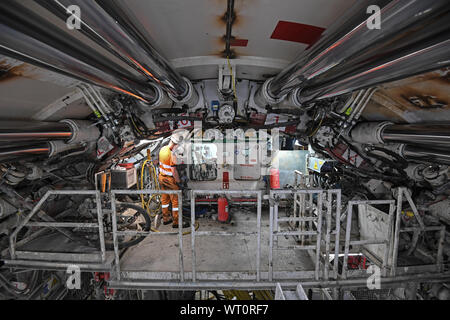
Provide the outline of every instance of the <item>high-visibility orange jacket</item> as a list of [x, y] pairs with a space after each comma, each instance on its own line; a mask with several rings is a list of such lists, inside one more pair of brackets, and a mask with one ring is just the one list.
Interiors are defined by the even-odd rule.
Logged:
[[[169, 147], [170, 146], [166, 146], [161, 149], [159, 155], [159, 182], [161, 190], [178, 190], [179, 188], [175, 181], [174, 174], [175, 167], [176, 161]], [[170, 220], [171, 216], [169, 209], [170, 204], [172, 204], [172, 219], [174, 225], [178, 225], [179, 220], [178, 213], [179, 208], [178, 199], [178, 195], [174, 194], [170, 194], [161, 193], [161, 202], [163, 218], [164, 222], [168, 222]]]
[[170, 150], [169, 146], [165, 146], [160, 150], [159, 157], [159, 165], [160, 175], [167, 176], [173, 176], [174, 165], [176, 164], [175, 161], [174, 157], [171, 150]]

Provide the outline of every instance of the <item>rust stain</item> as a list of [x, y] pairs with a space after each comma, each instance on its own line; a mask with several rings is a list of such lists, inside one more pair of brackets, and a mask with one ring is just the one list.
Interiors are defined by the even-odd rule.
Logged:
[[405, 86], [413, 84], [420, 82], [426, 82], [424, 81], [434, 80], [440, 83], [447, 85], [450, 83], [450, 67], [446, 67], [448, 68], [444, 68], [426, 73], [417, 75], [415, 76], [400, 80], [385, 84], [383, 87], [388, 89], [396, 87]]
[[8, 73], [8, 71], [12, 68], [5, 62], [7, 61], [1, 60], [0, 63], [0, 78], [4, 75]]
[[376, 121], [387, 120], [405, 122], [416, 122], [420, 119], [431, 122], [450, 120], [450, 67], [438, 70], [400, 80], [382, 85], [380, 89], [374, 96], [364, 111], [363, 116], [372, 121]]
[[20, 64], [22, 65], [12, 67], [8, 65], [5, 61], [0, 61], [0, 83], [10, 81], [16, 78], [17, 78], [25, 76], [26, 66], [25, 64]]
[[403, 99], [403, 102], [413, 106], [419, 109], [427, 109], [431, 110], [436, 109], [448, 108], [449, 102], [443, 100], [437, 96], [431, 94], [427, 94], [426, 92], [411, 91], [407, 91], [399, 96]]
[[363, 116], [367, 119], [371, 121], [381, 121], [388, 120], [392, 121], [396, 123], [407, 123], [406, 119], [401, 116], [405, 110], [398, 111], [392, 110], [388, 107], [372, 100], [366, 107], [364, 111]]
[[445, 108], [450, 108], [450, 89], [447, 84], [443, 84], [442, 80], [436, 79], [421, 82], [419, 82], [406, 86], [393, 88], [385, 90], [386, 94], [403, 106], [411, 110], [424, 109], [437, 110]]
[[[214, 17], [214, 25], [222, 30], [223, 30], [223, 35], [216, 38], [215, 43], [220, 47], [224, 49], [213, 52], [213, 55], [218, 56], [223, 58], [227, 58], [226, 45], [226, 37], [227, 23], [228, 13], [227, 8], [228, 0], [215, 0], [216, 4], [225, 11], [221, 14]], [[246, 5], [245, 1], [235, 1], [235, 6], [231, 15], [232, 19], [231, 26], [232, 26], [231, 39], [232, 40], [239, 38], [236, 34], [236, 28], [242, 26], [243, 20], [239, 13], [237, 8], [239, 8]], [[236, 59], [239, 55], [235, 48], [230, 48], [230, 50], [228, 53], [228, 57], [231, 59]]]
[[[223, 58], [227, 58], [226, 53], [225, 47], [226, 45], [226, 39], [225, 35], [221, 36], [216, 37], [215, 42], [219, 48], [224, 48], [219, 50], [213, 53], [213, 55]], [[230, 53], [229, 58], [232, 59], [236, 59], [239, 55], [235, 48], [231, 47], [230, 49]], [[232, 36], [231, 38], [232, 40], [236, 38], [237, 37]]]
[[[211, 54], [212, 56], [216, 56], [222, 58], [227, 58], [225, 49], [223, 50], [216, 51]], [[240, 55], [236, 50], [231, 48], [230, 50], [230, 54], [229, 58], [231, 59], [235, 59], [239, 57]]]
[[449, 111], [450, 107], [450, 68], [444, 68], [442, 69], [415, 76], [383, 85], [383, 89], [378, 91], [391, 98], [394, 102], [395, 101], [398, 107], [406, 111], [428, 110], [431, 112], [438, 112], [444, 109]]
[[[229, 59], [235, 59], [239, 56], [238, 55], [235, 49], [230, 49], [228, 56]], [[227, 58], [227, 54], [226, 50], [223, 50], [221, 54], [221, 55], [223, 58]]]
[[[216, 27], [225, 28], [226, 30], [227, 20], [227, 11], [225, 11], [225, 13], [216, 16], [214, 20]], [[236, 8], [233, 12], [232, 17], [232, 26], [234, 27], [232, 28], [241, 26], [242, 22], [243, 22], [240, 15], [237, 13]]]

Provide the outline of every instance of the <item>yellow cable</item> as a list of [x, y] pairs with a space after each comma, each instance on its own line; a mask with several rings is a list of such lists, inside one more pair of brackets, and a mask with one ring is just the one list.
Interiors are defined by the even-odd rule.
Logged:
[[[140, 181], [140, 185], [138, 185], [138, 189], [141, 190], [143, 190], [143, 178], [146, 162], [147, 164], [148, 160], [149, 159], [145, 160], [141, 167]], [[144, 196], [143, 194], [140, 194], [142, 208], [146, 209], [145, 203]]]
[[[146, 167], [147, 163], [151, 163], [148, 165], [150, 172], [149, 176], [153, 176], [153, 180], [156, 190], [160, 190], [159, 183], [155, 166], [154, 166], [149, 152], [148, 151], [147, 158], [144, 162], [141, 167], [140, 184], [140, 190], [144, 189], [143, 183], [144, 171]], [[142, 206], [152, 218], [156, 217], [156, 214], [152, 214], [150, 207], [150, 203], [154, 198], [158, 198], [161, 194], [154, 194], [150, 196], [148, 201], [146, 202], [143, 194], [140, 194]], [[161, 207], [160, 197], [157, 201], [159, 205], [154, 211], [159, 211]], [[199, 228], [199, 224], [197, 220], [195, 227], [196, 232]], [[161, 232], [154, 228], [152, 226], [150, 231], [157, 232]], [[186, 235], [191, 233], [191, 231], [187, 231], [182, 234]]]
[[131, 117], [130, 116], [133, 125], [140, 135], [142, 135], [142, 133], [139, 129], [135, 123], [133, 118]]
[[228, 55], [227, 57], [228, 65], [231, 73], [232, 79], [233, 90], [234, 96], [234, 101], [237, 101], [237, 96], [235, 84], [235, 80], [232, 68], [230, 62]]
[[[157, 190], [160, 190], [158, 181], [157, 176], [156, 169], [152, 162], [151, 158], [147, 158], [142, 165], [141, 169], [140, 182], [140, 190], [144, 190], [144, 172], [146, 167], [148, 167], [150, 171], [149, 175], [152, 179]], [[146, 202], [143, 194], [140, 195], [141, 200], [141, 204], [142, 206], [148, 213], [151, 217], [153, 217], [157, 214], [152, 214], [151, 210], [150, 209], [150, 202], [155, 199], [156, 199], [158, 203], [158, 207], [154, 210], [159, 212], [161, 206], [159, 198], [161, 196], [158, 194], [153, 194], [150, 196], [148, 201]], [[150, 165], [147, 164], [150, 163]]]
[[[140, 190], [143, 190], [144, 188], [143, 184], [144, 182], [144, 178], [143, 180], [144, 174], [144, 173], [146, 166], [149, 161], [149, 159], [146, 159], [142, 165], [141, 169], [140, 182]], [[146, 209], [149, 214], [150, 214], [149, 210], [147, 209], [145, 201], [144, 196], [143, 194], [140, 194], [141, 202], [143, 208]]]
[[319, 124], [313, 133], [307, 137], [311, 137], [315, 135], [321, 126], [321, 125], [323, 121], [324, 117], [323, 116]]

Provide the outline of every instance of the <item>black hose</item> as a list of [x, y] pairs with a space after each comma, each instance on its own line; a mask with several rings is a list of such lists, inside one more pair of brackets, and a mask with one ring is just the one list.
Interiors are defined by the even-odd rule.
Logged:
[[204, 120], [202, 118], [186, 116], [173, 116], [168, 117], [154, 118], [153, 121], [156, 122], [175, 121], [187, 120], [192, 121], [200, 121]]
[[159, 115], [168, 113], [177, 114], [185, 113], [188, 110], [185, 108], [160, 108], [162, 109], [157, 109], [152, 112], [153, 115]]
[[369, 152], [367, 152], [367, 155], [380, 161], [384, 163], [389, 167], [391, 167], [398, 172], [400, 176], [407, 176], [405, 172], [403, 170], [402, 166], [386, 158], [376, 154]]
[[258, 129], [270, 129], [280, 127], [286, 127], [294, 125], [298, 125], [300, 121], [296, 120], [294, 121], [285, 122], [281, 123], [277, 123], [266, 125], [262, 125], [258, 126], [254, 125], [250, 125], [248, 126], [249, 128]]
[[[382, 180], [390, 181], [396, 183], [406, 181], [404, 177], [398, 176], [386, 175], [382, 173], [379, 173], [363, 169], [360, 168], [353, 164], [349, 162], [345, 161], [344, 164], [349, 166], [352, 167], [353, 172], [346, 169], [342, 169], [345, 171], [349, 171], [353, 174], [356, 172], [362, 175], [368, 176], [366, 177], [368, 178], [372, 178]], [[340, 163], [344, 161], [338, 157], [330, 148], [328, 153], [332, 158], [340, 162]]]
[[283, 114], [297, 115], [299, 116], [304, 114], [305, 112], [304, 110], [300, 110], [284, 109], [273, 109], [270, 107], [268, 107], [267, 110], [268, 113]]
[[368, 147], [368, 148], [373, 150], [377, 150], [386, 154], [394, 158], [398, 161], [398, 164], [395, 163], [395, 166], [398, 166], [404, 169], [408, 167], [408, 161], [407, 161], [402, 157], [396, 153], [390, 150], [384, 148], [373, 146]]

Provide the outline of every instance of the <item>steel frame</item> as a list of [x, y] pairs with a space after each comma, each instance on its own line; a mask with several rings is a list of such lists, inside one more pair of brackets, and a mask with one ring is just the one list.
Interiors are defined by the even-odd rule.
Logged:
[[230, 194], [246, 194], [244, 195], [253, 194], [257, 194], [257, 242], [256, 265], [256, 280], [258, 283], [261, 279], [260, 263], [261, 249], [261, 220], [262, 198], [262, 191], [252, 190], [191, 190], [191, 236], [192, 258], [192, 281], [197, 282], [196, 266], [195, 240], [196, 236], [225, 236], [248, 235], [254, 235], [255, 232], [242, 233], [230, 232], [217, 232], [205, 231], [197, 232], [195, 229], [195, 200], [197, 195]]
[[[318, 280], [303, 278], [274, 281], [266, 281], [256, 282], [253, 280], [239, 280], [235, 279], [221, 280], [209, 280], [193, 282], [179, 282], [162, 280], [146, 281], [139, 280], [135, 281], [131, 280], [118, 281], [110, 280], [109, 287], [118, 289], [163, 290], [185, 290], [218, 289], [258, 290], [270, 289], [275, 290], [277, 282], [284, 288], [290, 288], [295, 289], [299, 283], [305, 288], [315, 288], [320, 287], [324, 288], [351, 287], [367, 287], [367, 277], [359, 275], [350, 279], [330, 280]], [[381, 277], [380, 284], [382, 288], [389, 287], [398, 287], [398, 283], [409, 282], [425, 282], [429, 283], [436, 282], [445, 282], [450, 280], [450, 272], [435, 274], [426, 272], [423, 273], [400, 275], [393, 277]]]
[[[324, 190], [320, 189], [293, 189], [289, 190], [270, 190], [270, 205], [269, 243], [269, 281], [273, 281], [273, 255], [274, 243], [279, 236], [299, 236], [300, 245], [285, 247], [281, 247], [276, 243], [275, 249], [280, 250], [288, 250], [288, 249], [313, 251], [315, 268], [314, 273], [315, 280], [319, 280], [321, 272], [321, 248], [323, 240], [322, 224], [323, 216]], [[326, 203], [327, 209], [326, 218], [325, 241], [325, 260], [323, 273], [326, 280], [331, 276], [329, 270], [330, 266], [329, 260], [331, 241], [331, 235], [335, 234], [335, 246], [334, 251], [335, 257], [339, 257], [340, 225], [340, 211], [341, 195], [340, 190], [336, 189], [327, 191], [327, 199]], [[282, 195], [293, 194], [294, 198], [294, 207], [293, 216], [284, 218], [278, 218], [278, 198]], [[279, 222], [299, 222], [299, 231], [279, 232]], [[335, 230], [331, 231], [332, 217], [332, 202], [334, 193], [336, 196], [336, 220]], [[304, 245], [305, 236], [309, 237], [316, 236], [316, 241], [315, 245]], [[316, 215], [305, 216], [306, 200], [307, 194], [309, 197], [308, 201], [310, 215], [316, 208]], [[338, 272], [338, 260], [335, 258], [333, 269], [334, 278]], [[317, 194], [317, 207], [313, 203], [313, 196]], [[314, 222], [317, 223], [315, 232], [313, 226]]]
[[[183, 241], [182, 220], [182, 190], [159, 190], [145, 189], [143, 190], [112, 190], [111, 193], [112, 221], [114, 253], [115, 257], [115, 272], [113, 276], [120, 281], [121, 277], [120, 260], [118, 241], [118, 236], [123, 235], [133, 235], [137, 234], [157, 236], [164, 235], [178, 235], [179, 259], [180, 272], [179, 281], [185, 281], [184, 263], [183, 256]], [[116, 196], [119, 194], [176, 194], [178, 198], [178, 220], [179, 226], [178, 232], [148, 232], [126, 231], [117, 231], [117, 219]]]
[[[277, 283], [286, 288], [296, 288], [299, 283], [304, 287], [326, 287], [365, 286], [368, 276], [360, 270], [348, 270], [345, 262], [342, 272], [338, 275], [338, 259], [342, 243], [340, 225], [347, 217], [344, 247], [344, 262], [348, 257], [350, 246], [363, 246], [369, 244], [382, 244], [386, 245], [385, 256], [381, 264], [384, 272], [381, 281], [387, 285], [401, 281], [443, 281], [437, 279], [450, 279], [450, 273], [443, 273], [443, 239], [446, 229], [442, 226], [422, 227], [420, 221], [418, 227], [400, 229], [402, 196], [407, 191], [401, 190], [398, 195], [397, 218], [394, 227], [394, 210], [395, 200], [363, 201], [350, 201], [346, 215], [342, 216], [340, 210], [341, 195], [339, 190], [326, 190], [294, 189], [290, 190], [271, 190], [268, 198], [270, 203], [269, 240], [269, 272], [261, 272], [260, 264], [261, 252], [261, 213], [263, 192], [252, 190], [191, 190], [191, 218], [192, 272], [184, 272], [183, 239], [182, 227], [176, 232], [153, 232], [117, 231], [116, 194], [149, 194], [158, 193], [177, 194], [179, 201], [179, 224], [182, 224], [182, 191], [146, 190], [111, 190], [111, 221], [113, 225], [114, 259], [112, 266], [106, 264], [101, 195], [99, 191], [77, 190], [48, 191], [10, 236], [10, 248], [11, 260], [5, 260], [6, 266], [39, 269], [64, 269], [74, 262], [84, 269], [92, 269], [94, 264], [99, 261], [104, 264], [95, 264], [96, 271], [112, 271], [113, 275], [109, 283], [110, 287], [119, 288], [173, 289], [178, 290], [200, 288], [262, 288], [275, 289]], [[256, 194], [258, 198], [257, 203], [257, 232], [229, 232], [195, 231], [195, 196], [206, 194]], [[196, 271], [195, 240], [197, 236], [234, 236], [236, 235], [257, 235], [257, 257], [256, 278], [254, 271], [238, 272], [200, 272]], [[121, 270], [118, 243], [118, 236], [130, 234], [159, 235], [163, 234], [178, 235], [180, 272], [153, 272]], [[16, 236], [24, 226], [60, 228], [79, 227], [99, 228], [100, 237], [101, 257], [91, 254], [51, 253], [16, 251]], [[29, 222], [50, 196], [59, 194], [96, 195], [98, 223]], [[401, 232], [418, 232], [441, 231], [436, 264], [411, 267], [398, 267], [397, 262], [399, 235]], [[283, 248], [277, 245], [275, 249], [295, 250], [300, 249], [314, 251], [315, 270], [297, 271], [273, 271], [273, 252], [274, 240], [279, 236], [313, 236], [317, 237], [315, 245], [309, 246], [302, 245]], [[389, 230], [388, 239], [370, 239], [350, 240], [352, 218], [352, 209], [354, 205], [372, 205], [375, 204], [389, 204]], [[278, 218], [278, 197], [292, 193], [298, 204], [294, 211], [294, 216]], [[281, 222], [305, 222], [299, 225], [300, 231], [280, 231], [277, 226]], [[307, 200], [317, 211], [314, 216], [304, 216], [299, 209], [306, 205], [308, 194], [312, 196]], [[329, 256], [333, 250], [332, 245], [333, 234], [335, 243], [334, 250], [335, 259], [332, 272]], [[390, 277], [386, 276], [389, 258], [393, 258]], [[332, 204], [334, 196], [336, 200], [335, 217]], [[313, 194], [317, 195], [317, 206], [313, 201]], [[316, 230], [313, 229], [312, 222], [317, 222]], [[310, 229], [305, 225], [311, 221]], [[406, 196], [408, 201], [412, 201], [410, 196]], [[326, 213], [321, 211], [326, 205]], [[418, 209], [412, 204], [413, 211]], [[333, 217], [336, 222], [333, 228]], [[325, 263], [320, 262], [323, 257]]]
[[[35, 262], [26, 260], [58, 261], [71, 262], [75, 263], [84, 262], [90, 263], [95, 262], [106, 263], [106, 254], [104, 234], [102, 206], [100, 192], [92, 190], [49, 190], [40, 200], [9, 237], [9, 250], [11, 260], [7, 263], [12, 265], [15, 262], [22, 265], [28, 265], [32, 266]], [[25, 226], [59, 228], [98, 228], [99, 232], [100, 253], [77, 254], [52, 252], [38, 252], [16, 251], [16, 245], [17, 235]], [[42, 206], [48, 199], [52, 195], [93, 195], [96, 199], [97, 215], [98, 223], [77, 223], [45, 222], [30, 222], [34, 215], [37, 214]], [[51, 262], [46, 263], [51, 265]], [[55, 266], [60, 264], [55, 263]]]
[[275, 292], [275, 296], [274, 300], [309, 300], [300, 282], [299, 284], [298, 284], [295, 291], [290, 291], [284, 292], [282, 288], [280, 283], [277, 283], [276, 286]]
[[[345, 237], [344, 262], [348, 261], [348, 257], [349, 251], [350, 246], [357, 246], [379, 244], [385, 244], [385, 255], [384, 255], [381, 267], [383, 276], [386, 276], [387, 272], [386, 270], [388, 263], [389, 259], [389, 255], [392, 250], [392, 242], [391, 240], [393, 229], [394, 218], [395, 200], [366, 200], [362, 201], [348, 201], [347, 215], [346, 232]], [[372, 239], [354, 240], [350, 240], [352, 223], [352, 214], [354, 205], [376, 205], [378, 204], [389, 204], [389, 219], [388, 234], [387, 239]], [[343, 263], [342, 278], [345, 279], [347, 278], [347, 271], [348, 267], [347, 263]], [[377, 261], [372, 261], [375, 263]]]
[[[425, 226], [421, 217], [407, 189], [403, 187], [398, 188], [396, 218], [395, 225], [394, 244], [392, 250], [392, 255], [393, 261], [390, 275], [395, 276], [398, 270], [397, 262], [398, 260], [398, 250], [400, 237], [400, 233], [405, 232], [413, 232], [418, 235], [421, 232], [426, 232], [439, 231], [440, 233], [437, 252], [436, 257], [436, 264], [437, 270], [442, 271], [444, 270], [443, 259], [443, 249], [445, 238], [446, 229], [444, 225], [438, 226]], [[403, 195], [405, 195], [406, 199], [410, 205], [414, 213], [414, 216], [418, 223], [420, 227], [401, 228], [401, 218], [403, 199]]]

